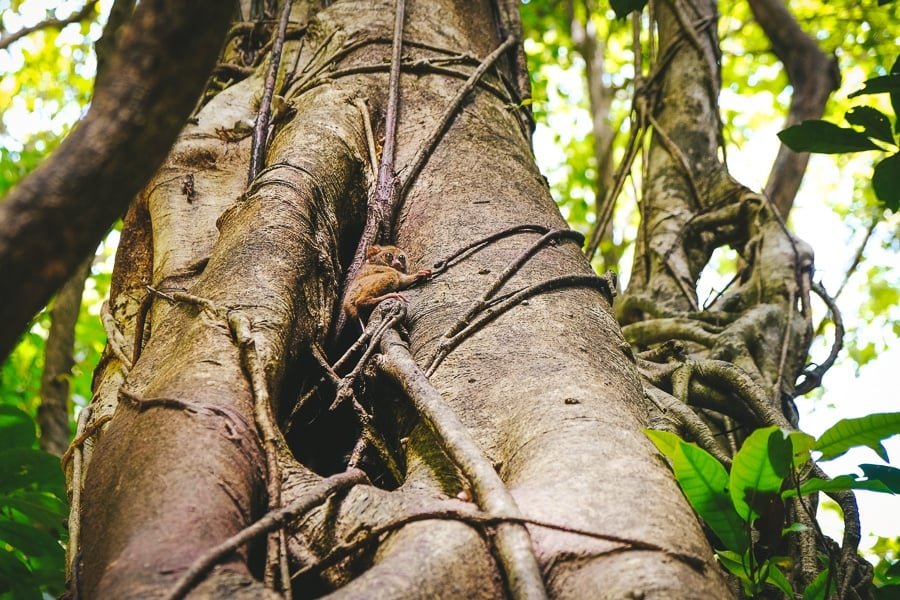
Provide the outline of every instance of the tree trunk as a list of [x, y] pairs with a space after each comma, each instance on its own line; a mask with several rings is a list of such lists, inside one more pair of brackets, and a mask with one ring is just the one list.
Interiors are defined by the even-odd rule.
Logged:
[[[365, 121], [384, 131], [394, 3], [341, 1], [326, 8], [296, 2], [288, 25], [264, 167], [246, 187], [252, 144], [249, 129], [258, 117], [269, 53], [252, 23], [235, 29], [217, 76], [234, 78], [202, 107], [126, 216], [109, 303], [117, 328], [96, 371], [94, 401], [80, 428], [87, 440], [75, 450], [72, 464], [72, 584], [84, 597], [151, 598], [170, 590], [200, 556], [221, 566], [212, 572], [197, 568], [200, 595], [261, 597], [263, 587], [302, 596], [419, 597], [725, 598], [730, 596], [698, 522], [641, 428], [659, 415], [645, 393], [674, 391], [668, 383], [641, 377], [611, 310], [610, 281], [595, 277], [577, 239], [568, 232], [534, 163], [527, 120], [518, 112], [517, 59], [513, 50], [483, 76], [418, 172], [413, 166], [463, 82], [511, 29], [491, 1], [413, 0], [406, 8], [396, 164], [403, 195], [391, 238], [410, 255], [411, 271], [434, 266], [434, 278], [403, 294], [408, 353], [396, 333], [385, 333], [378, 345], [384, 356], [350, 388], [338, 386], [342, 405], [329, 411], [336, 387], [328, 380], [309, 393], [323, 375], [320, 348], [334, 361], [341, 349], [328, 345], [343, 278], [363, 230], [376, 172]], [[715, 21], [690, 42], [662, 3], [660, 46], [683, 46], [659, 81], [665, 109], [657, 114], [635, 273], [620, 313], [638, 350], [664, 339], [664, 319], [678, 319], [697, 309], [693, 290], [700, 270], [717, 244], [739, 244], [749, 265], [737, 294], [722, 300], [722, 309], [737, 315], [722, 338], [759, 335], [776, 352], [757, 365], [750, 354], [700, 353], [747, 367], [777, 411], [805, 357], [807, 314], [795, 313], [798, 269], [809, 267], [810, 256], [759, 203], [736, 190], [716, 157], [715, 94], [717, 87]], [[214, 560], [209, 550], [280, 506], [287, 508], [280, 528]], [[348, 456], [365, 469], [372, 483], [327, 477], [345, 470]], [[441, 269], [441, 261], [471, 243], [516, 226], [518, 232], [474, 247]], [[677, 150], [661, 141], [665, 134], [687, 144]], [[694, 174], [686, 177], [679, 154], [686, 156]], [[711, 223], [739, 223], [713, 232]], [[729, 209], [746, 220], [724, 219]]]

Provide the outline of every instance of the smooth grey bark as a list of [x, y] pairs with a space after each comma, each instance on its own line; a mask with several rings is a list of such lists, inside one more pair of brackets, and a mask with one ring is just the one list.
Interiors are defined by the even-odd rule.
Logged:
[[[267, 402], [283, 418], [297, 399], [296, 380], [320, 377], [309, 345], [326, 341], [344, 266], [354, 251], [373, 181], [363, 117], [355, 100], [364, 98], [378, 130], [383, 117], [393, 2], [344, 2], [322, 8], [298, 3], [290, 21], [306, 38], [285, 44], [284, 70], [298, 69], [280, 90], [286, 102], [274, 125], [265, 167], [248, 190], [243, 189], [250, 149], [244, 126], [255, 118], [262, 71], [216, 95], [184, 130], [168, 159], [128, 212], [112, 285], [110, 309], [123, 338], [136, 341], [135, 350], [109, 347], [97, 372], [91, 422], [103, 428], [84, 447], [81, 513], [78, 585], [84, 597], [144, 597], [160, 595], [203, 553], [265, 513], [273, 479], [279, 481], [282, 505], [309, 493], [322, 478], [289, 453], [320, 459], [327, 449], [316, 447], [305, 423], [284, 440], [267, 428]], [[449, 354], [429, 379], [491, 460], [525, 517], [558, 527], [527, 526], [549, 592], [552, 597], [724, 597], [728, 595], [699, 525], [662, 461], [639, 429], [647, 423], [641, 383], [606, 299], [596, 290], [573, 287], [535, 296], [497, 318]], [[305, 572], [293, 585], [298, 596], [330, 593], [336, 597], [502, 597], [506, 583], [485, 528], [448, 514], [473, 506], [455, 498], [468, 484], [397, 390], [370, 380], [370, 399], [402, 441], [394, 449], [406, 464], [405, 480], [394, 490], [361, 484], [289, 524], [285, 544], [292, 572]], [[396, 226], [396, 242], [408, 251], [412, 270], [433, 264], [465, 244], [513, 225], [565, 226], [534, 163], [527, 132], [500, 77], [490, 74], [454, 121], [410, 189]], [[501, 43], [491, 2], [410, 1], [404, 33], [410, 66], [402, 76], [397, 162], [401, 178], [474, 62], [463, 55], [485, 56]], [[508, 237], [474, 253], [423, 286], [406, 292], [410, 351], [424, 369], [443, 335], [536, 235]], [[555, 276], [593, 272], [577, 244], [562, 240], [542, 250], [502, 289], [510, 292]], [[260, 590], [262, 543], [226, 558], [195, 593], [203, 598], [229, 589]], [[336, 549], [379, 527], [387, 528], [327, 568], [309, 570]], [[428, 68], [456, 57], [455, 72]], [[423, 521], [422, 512], [446, 510]]]

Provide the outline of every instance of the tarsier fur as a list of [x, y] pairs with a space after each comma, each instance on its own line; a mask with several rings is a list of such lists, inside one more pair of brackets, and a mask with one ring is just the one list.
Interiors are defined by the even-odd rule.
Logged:
[[407, 266], [407, 257], [404, 251], [392, 245], [372, 245], [367, 249], [366, 260], [349, 286], [343, 306], [348, 318], [359, 319], [361, 313], [367, 312], [383, 300], [391, 298], [406, 300], [399, 292], [429, 277], [432, 272], [428, 269], [421, 270], [414, 274], [406, 274]]

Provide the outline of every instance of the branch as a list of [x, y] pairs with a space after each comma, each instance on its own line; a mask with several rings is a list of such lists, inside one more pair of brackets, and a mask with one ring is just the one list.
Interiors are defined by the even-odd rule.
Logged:
[[261, 169], [266, 155], [267, 141], [271, 111], [271, 105], [280, 64], [284, 40], [293, 0], [286, 0], [284, 5], [272, 51], [268, 68], [263, 92], [253, 133], [250, 164], [248, 175], [248, 186], [252, 183]]
[[161, 164], [194, 105], [215, 62], [230, 19], [230, 11], [214, 0], [185, 3], [175, 0], [148, 0], [141, 2], [130, 22], [124, 27], [116, 53], [109, 66], [110, 73], [98, 87], [89, 113], [48, 160], [10, 191], [0, 206], [0, 271], [4, 276], [4, 287], [17, 293], [5, 295], [0, 310], [0, 359], [5, 358], [30, 319], [73, 272], [78, 264], [98, 246], [104, 234]]
[[197, 559], [175, 584], [167, 596], [167, 600], [178, 600], [184, 597], [215, 564], [221, 559], [258, 536], [268, 533], [283, 526], [291, 519], [303, 515], [315, 506], [324, 502], [332, 495], [352, 486], [366, 482], [366, 476], [361, 470], [351, 469], [323, 480], [302, 497], [288, 505], [275, 511], [270, 512], [256, 522], [214, 547]]
[[[825, 104], [832, 91], [839, 87], [840, 77], [835, 58], [824, 54], [813, 39], [803, 31], [782, 0], [750, 0], [749, 4], [755, 18], [771, 42], [773, 52], [783, 65], [793, 90], [785, 127], [810, 119], [816, 119], [822, 116]], [[809, 157], [809, 153], [795, 153], [781, 143], [764, 192], [773, 202], [782, 216], [786, 216], [790, 210], [806, 169]]]
[[40, 445], [42, 449], [55, 455], [62, 455], [68, 445], [69, 431], [69, 419], [68, 414], [71, 372], [75, 362], [74, 356], [75, 328], [79, 314], [86, 280], [90, 272], [93, 255], [81, 264], [73, 277], [63, 286], [54, 303], [51, 313], [51, 323], [44, 350], [44, 369], [41, 377], [40, 398], [41, 402], [37, 412], [37, 420], [41, 430]]
[[[384, 144], [378, 170], [374, 195], [368, 199], [366, 221], [358, 244], [345, 278], [340, 299], [342, 307], [351, 281], [355, 278], [365, 260], [367, 250], [370, 245], [382, 240], [391, 227], [387, 221], [398, 192], [394, 163], [395, 145], [399, 106], [399, 85], [402, 55], [403, 27], [405, 12], [405, 0], [396, 0], [391, 59], [388, 86], [388, 102], [386, 115]], [[337, 342], [346, 323], [346, 314], [342, 309], [337, 317], [332, 336], [333, 343]]]
[[[405, 344], [395, 330], [387, 330], [381, 343], [383, 355], [378, 366], [399, 386], [434, 433], [444, 451], [459, 468], [471, 485], [473, 494], [479, 505], [485, 511], [520, 518], [521, 514], [515, 501], [489, 460], [455, 413], [444, 401], [414, 360]], [[511, 598], [546, 598], [546, 592], [528, 531], [523, 525], [509, 523], [498, 526], [496, 534], [496, 550], [505, 574]]]
[[82, 8], [81, 10], [63, 19], [58, 19], [54, 18], [45, 20], [29, 27], [25, 27], [18, 30], [5, 36], [0, 37], [0, 50], [5, 49], [18, 40], [39, 30], [55, 28], [56, 29], [61, 29], [72, 23], [79, 22], [89, 17], [93, 11], [98, 0], [89, 0]]

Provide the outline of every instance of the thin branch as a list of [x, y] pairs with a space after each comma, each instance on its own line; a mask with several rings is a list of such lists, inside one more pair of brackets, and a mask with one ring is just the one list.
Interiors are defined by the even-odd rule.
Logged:
[[843, 346], [843, 340], [845, 331], [841, 313], [834, 299], [829, 296], [821, 284], [812, 282], [810, 288], [815, 293], [823, 300], [830, 311], [835, 328], [834, 339], [828, 357], [820, 364], [814, 368], [803, 370], [804, 380], [796, 387], [795, 394], [800, 395], [805, 394], [819, 386], [825, 373], [829, 370], [836, 360], [839, 353]]
[[366, 135], [367, 145], [369, 153], [370, 167], [373, 176], [377, 176], [378, 168], [378, 161], [374, 135], [368, 108], [364, 99], [358, 98], [354, 100], [354, 104], [357, 108], [362, 118]]
[[[281, 476], [280, 467], [277, 457], [277, 445], [281, 435], [277, 427], [273, 414], [265, 368], [256, 346], [251, 324], [246, 316], [236, 312], [227, 314], [227, 321], [232, 337], [238, 345], [243, 369], [250, 382], [254, 401], [254, 417], [264, 445], [267, 469], [266, 487], [268, 500], [268, 507], [270, 511], [281, 508]], [[267, 548], [264, 581], [267, 588], [273, 589], [277, 570], [281, 571], [282, 591], [287, 592], [290, 588], [289, 584], [290, 578], [285, 562], [281, 560], [283, 529], [274, 536], [269, 536]]]
[[273, 46], [257, 117], [253, 133], [250, 163], [248, 174], [248, 186], [254, 181], [264, 162], [266, 154], [268, 133], [271, 113], [271, 106], [278, 73], [280, 67], [282, 51], [293, 0], [285, 0], [277, 34]]
[[[88, 405], [82, 409], [78, 417], [75, 434], [75, 438], [79, 443], [73, 442], [63, 458], [66, 458], [66, 454], [74, 454], [71, 482], [71, 505], [67, 525], [68, 525], [69, 539], [66, 551], [66, 572], [72, 579], [72, 589], [79, 590], [78, 581], [79, 571], [76, 564], [80, 548], [81, 508], [81, 497], [83, 486], [83, 453], [81, 445], [84, 441], [83, 437], [93, 409]], [[65, 461], [60, 462], [65, 471]]]
[[270, 512], [254, 523], [212, 548], [194, 562], [175, 584], [167, 596], [167, 600], [178, 600], [184, 597], [220, 560], [257, 537], [283, 527], [291, 519], [301, 516], [333, 495], [353, 486], [367, 481], [366, 474], [359, 470], [351, 469], [324, 479], [300, 498], [284, 507]]
[[552, 241], [559, 239], [566, 239], [574, 241], [580, 246], [584, 239], [582, 233], [569, 229], [555, 229], [548, 232], [535, 241], [511, 263], [504, 270], [484, 293], [481, 299], [475, 302], [472, 307], [449, 328], [443, 338], [450, 338], [463, 329], [475, 316], [486, 308], [488, 303], [510, 278], [517, 273], [526, 262], [532, 258], [535, 254]]
[[611, 305], [615, 293], [608, 279], [594, 275], [574, 274], [555, 277], [522, 289], [510, 294], [497, 298], [496, 303], [491, 305], [474, 320], [449, 339], [443, 339], [429, 359], [427, 373], [429, 377], [434, 373], [444, 358], [460, 344], [477, 331], [509, 310], [531, 297], [547, 292], [570, 287], [584, 287], [599, 290]]
[[54, 28], [61, 29], [70, 24], [82, 21], [90, 16], [99, 0], [89, 0], [80, 10], [63, 19], [52, 18], [40, 22], [32, 26], [22, 28], [4, 36], [0, 37], [0, 50], [5, 49], [18, 40], [37, 31]]
[[680, 560], [699, 572], [703, 572], [708, 564], [702, 557], [664, 548], [654, 543], [554, 523], [534, 518], [505, 516], [448, 507], [441, 507], [434, 509], [428, 509], [400, 516], [382, 524], [372, 527], [349, 541], [333, 545], [328, 554], [316, 563], [305, 566], [293, 574], [294, 579], [315, 571], [320, 571], [332, 565], [361, 548], [367, 547], [374, 541], [391, 532], [409, 524], [429, 520], [459, 521], [473, 526], [490, 527], [505, 523], [516, 523], [554, 530], [620, 544], [620, 547], [606, 553], [611, 553], [628, 550], [656, 551]]
[[[488, 512], [520, 517], [521, 513], [513, 497], [473, 437], [415, 362], [406, 345], [395, 330], [387, 330], [381, 343], [382, 353], [378, 366], [398, 384], [435, 435], [443, 449], [469, 481], [474, 496], [481, 508]], [[498, 526], [496, 534], [496, 549], [506, 576], [506, 581], [512, 598], [546, 598], [546, 592], [527, 528], [520, 524], [506, 523]]]
[[[343, 306], [349, 286], [359, 272], [365, 260], [367, 249], [371, 244], [383, 241], [391, 227], [387, 221], [398, 192], [394, 161], [400, 97], [399, 90], [405, 10], [405, 0], [396, 0], [394, 25], [388, 87], [388, 103], [385, 121], [385, 140], [379, 165], [376, 184], [373, 196], [368, 199], [366, 221], [352, 260], [346, 275], [340, 296], [340, 306]], [[347, 313], [341, 309], [337, 317], [331, 338], [333, 343], [337, 342], [346, 323]]]
[[438, 143], [459, 111], [465, 98], [474, 90], [478, 82], [493, 65], [516, 41], [515, 36], [509, 36], [492, 52], [479, 65], [448, 105], [428, 140], [423, 145], [417, 153], [410, 166], [406, 178], [401, 185], [396, 201], [390, 212], [392, 229], [395, 228], [406, 196], [410, 188], [417, 178], [421, 170], [430, 157]]
[[867, 246], [873, 234], [875, 229], [880, 222], [879, 218], [874, 218], [868, 226], [864, 237], [854, 254], [854, 257], [847, 269], [841, 283], [834, 294], [833, 299], [836, 300], [841, 294], [862, 260]]

